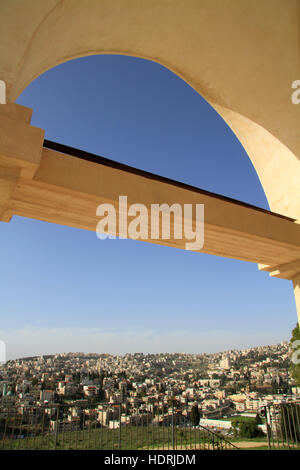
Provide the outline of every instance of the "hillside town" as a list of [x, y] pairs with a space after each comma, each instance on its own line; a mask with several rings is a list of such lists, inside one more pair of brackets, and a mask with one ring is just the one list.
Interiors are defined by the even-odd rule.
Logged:
[[[183, 353], [165, 354], [147, 354], [139, 353], [116, 356], [105, 354], [66, 353], [47, 356], [32, 357], [7, 361], [0, 369], [0, 389], [2, 404], [12, 403], [20, 408], [36, 405], [47, 405], [76, 403], [87, 407], [91, 405], [97, 406], [101, 415], [102, 425], [110, 427], [117, 425], [115, 413], [116, 405], [121, 406], [123, 420], [129, 420], [137, 410], [147, 413], [153, 406], [160, 407], [167, 413], [170, 407], [183, 408], [187, 414], [197, 402], [202, 417], [206, 424], [238, 414], [257, 414], [261, 408], [269, 403], [282, 403], [299, 399], [299, 391], [289, 374], [290, 356], [289, 346], [287, 342], [274, 345], [257, 347], [243, 350], [233, 350], [212, 354], [187, 354]], [[103, 423], [104, 409], [106, 418]]]

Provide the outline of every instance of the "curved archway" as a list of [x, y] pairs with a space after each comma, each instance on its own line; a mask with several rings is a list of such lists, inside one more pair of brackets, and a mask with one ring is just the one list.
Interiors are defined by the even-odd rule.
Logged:
[[[4, 59], [0, 74], [7, 83], [8, 100], [14, 101], [23, 89], [36, 77], [53, 66], [71, 59], [88, 55], [114, 53], [135, 56], [158, 62], [182, 78], [207, 100], [223, 117], [246, 149], [261, 181], [271, 208], [294, 218], [300, 219], [299, 204], [296, 189], [300, 184], [300, 132], [296, 123], [300, 121], [300, 108], [291, 103], [291, 83], [299, 70], [299, 53], [297, 4], [287, 4], [266, 0], [257, 4], [241, 1], [227, 0], [221, 3], [201, 1], [190, 2], [188, 8], [185, 2], [131, 2], [115, 1], [113, 7], [110, 1], [71, 2], [67, 0], [50, 0], [38, 3], [30, 0], [23, 9], [18, 5], [19, 16], [15, 14], [16, 5], [14, 1], [2, 6], [2, 15], [6, 20], [3, 30]], [[277, 57], [278, 53], [283, 52], [280, 64]]]

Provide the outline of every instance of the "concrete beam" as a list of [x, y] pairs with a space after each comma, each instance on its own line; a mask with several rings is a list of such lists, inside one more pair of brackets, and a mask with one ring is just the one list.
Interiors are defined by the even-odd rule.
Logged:
[[31, 117], [32, 110], [15, 104], [6, 104], [0, 106], [0, 164], [4, 167], [11, 167], [20, 169], [20, 176], [31, 179], [39, 166], [41, 158], [44, 135], [44, 130], [34, 127], [29, 124]]
[[[148, 174], [105, 164], [89, 161], [63, 153], [43, 148], [43, 131], [18, 120], [0, 114], [0, 177], [4, 181], [7, 176], [3, 168], [9, 167], [20, 173], [16, 183], [6, 191], [5, 210], [7, 218], [14, 214], [22, 216], [94, 231], [99, 220], [96, 214], [97, 205], [109, 202], [115, 206], [117, 215], [119, 196], [124, 195], [128, 197], [128, 205], [135, 203], [142, 203], [150, 210], [152, 204], [196, 204], [204, 204], [205, 211], [204, 222], [204, 246], [201, 252], [273, 266], [290, 263], [300, 258], [300, 225], [288, 219], [227, 198], [223, 198], [201, 190], [170, 182], [161, 181]], [[180, 240], [176, 239], [172, 230], [174, 222], [171, 218], [171, 236], [169, 241], [161, 237], [157, 240], [147, 239], [145, 241], [185, 249], [186, 239]]]
[[0, 105], [0, 221], [9, 222], [13, 214], [11, 210], [11, 203], [14, 192], [21, 177], [31, 179], [35, 173], [40, 163], [44, 136], [44, 131], [40, 129], [30, 126], [32, 110], [29, 108], [10, 103]]
[[287, 263], [271, 268], [270, 275], [272, 277], [276, 277], [284, 279], [288, 279], [292, 280], [297, 273], [300, 272], [300, 259]]
[[12, 195], [15, 188], [20, 175], [20, 172], [18, 168], [0, 166], [0, 221], [6, 222], [10, 222], [11, 215], [9, 210], [9, 206], [11, 201]]

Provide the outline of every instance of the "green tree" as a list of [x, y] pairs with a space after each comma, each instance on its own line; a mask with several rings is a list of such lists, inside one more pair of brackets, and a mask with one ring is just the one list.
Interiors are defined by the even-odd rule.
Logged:
[[198, 405], [194, 404], [191, 411], [191, 420], [193, 425], [196, 426], [199, 424], [200, 419], [200, 415]]
[[263, 424], [263, 422], [259, 414], [260, 413], [257, 413], [255, 419], [255, 421], [257, 425], [262, 424]]
[[[290, 345], [292, 349], [291, 361], [290, 370], [291, 375], [295, 381], [297, 386], [300, 386], [300, 364], [299, 360], [300, 352], [300, 344], [299, 342], [297, 346], [294, 341], [300, 341], [300, 334], [299, 323], [297, 323], [295, 327], [292, 331], [292, 337], [290, 341]], [[298, 363], [295, 362], [296, 359]]]
[[239, 428], [239, 433], [240, 437], [247, 438], [251, 438], [258, 437], [263, 435], [263, 433], [255, 421], [244, 421], [240, 423]]
[[99, 388], [99, 389], [97, 397], [97, 400], [100, 401], [104, 400], [105, 396], [104, 390], [103, 389], [101, 385]]
[[73, 381], [78, 384], [82, 381], [81, 380], [80, 372], [77, 372], [73, 374]]
[[234, 419], [233, 421], [232, 419], [231, 425], [233, 430], [234, 436], [235, 437], [237, 437], [239, 434], [239, 429], [240, 421], [238, 419]]

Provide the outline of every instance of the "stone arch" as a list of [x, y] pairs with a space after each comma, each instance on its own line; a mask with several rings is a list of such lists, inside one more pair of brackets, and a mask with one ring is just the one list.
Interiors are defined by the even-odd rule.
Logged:
[[[225, 120], [246, 150], [260, 179], [271, 209], [300, 220], [300, 204], [297, 190], [300, 186], [300, 107], [291, 103], [291, 84], [300, 72], [298, 2], [282, 2], [278, 0], [263, 0], [257, 3], [244, 0], [226, 0], [222, 2], [201, 0], [186, 2], [179, 0], [172, 2], [168, 0], [140, 2], [136, 0], [116, 0], [113, 4], [108, 0], [91, 0], [85, 3], [75, 0], [49, 0], [41, 2], [29, 0], [23, 6], [15, 0], [11, 0], [1, 5], [1, 17], [6, 19], [0, 40], [2, 61], [0, 76], [7, 84], [7, 101], [13, 102], [27, 85], [35, 78], [47, 70], [70, 59], [97, 54], [120, 54], [138, 57], [158, 62], [179, 76], [207, 100]], [[282, 61], [278, 61], [278, 53]]]

